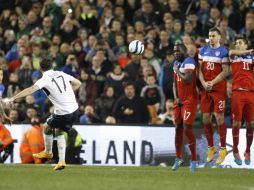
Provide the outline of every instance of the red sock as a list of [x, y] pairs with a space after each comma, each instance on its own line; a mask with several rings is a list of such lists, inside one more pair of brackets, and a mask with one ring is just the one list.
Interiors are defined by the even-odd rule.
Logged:
[[246, 145], [247, 143], [246, 150], [245, 152], [250, 153], [250, 148], [252, 144], [253, 138], [253, 131], [254, 129], [252, 128], [247, 128], [246, 131], [246, 138], [247, 142]]
[[221, 147], [226, 147], [226, 138], [227, 128], [225, 124], [226, 123], [224, 123], [220, 125], [219, 128], [220, 141]]
[[238, 127], [233, 127], [232, 129], [233, 143], [233, 151], [234, 153], [238, 153], [238, 149], [239, 139], [239, 134], [240, 128]]
[[185, 128], [185, 135], [186, 135], [188, 140], [189, 146], [191, 153], [192, 161], [196, 161], [197, 160], [196, 151], [196, 139], [194, 134], [193, 131], [192, 127], [188, 128]]
[[207, 123], [209, 124], [204, 124], [204, 132], [207, 139], [208, 145], [210, 147], [214, 146], [213, 139], [213, 129], [211, 123]]
[[183, 127], [176, 127], [175, 131], [176, 131], [175, 137], [175, 141], [176, 155], [177, 158], [181, 158], [182, 154], [183, 137]]

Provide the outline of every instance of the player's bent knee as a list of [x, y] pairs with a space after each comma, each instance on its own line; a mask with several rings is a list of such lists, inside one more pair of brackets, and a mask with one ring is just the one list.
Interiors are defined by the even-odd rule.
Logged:
[[60, 129], [56, 129], [55, 131], [55, 135], [58, 136], [60, 136], [64, 134], [62, 130]]
[[236, 121], [233, 121], [233, 122], [232, 126], [235, 127], [241, 128], [240, 127], [241, 123]]
[[53, 130], [52, 129], [49, 125], [45, 124], [43, 126], [44, 130], [44, 134], [49, 135], [53, 134]]
[[254, 121], [250, 122], [247, 122], [246, 125], [248, 128], [254, 128]]
[[224, 113], [215, 113], [215, 117], [218, 125], [222, 125], [224, 122]]
[[202, 117], [203, 124], [207, 124], [211, 123], [212, 115], [209, 113], [204, 113], [203, 112]]

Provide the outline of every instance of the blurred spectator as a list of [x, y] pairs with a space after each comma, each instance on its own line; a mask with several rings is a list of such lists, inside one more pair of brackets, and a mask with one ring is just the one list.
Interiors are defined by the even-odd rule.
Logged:
[[19, 39], [24, 35], [29, 35], [31, 31], [28, 27], [28, 21], [26, 17], [19, 17], [18, 22], [18, 26], [19, 30], [16, 36], [17, 39]]
[[158, 57], [162, 59], [162, 60], [165, 59], [166, 55], [166, 51], [169, 49], [173, 49], [173, 44], [170, 43], [169, 38], [168, 32], [165, 30], [161, 30], [159, 36], [159, 41], [157, 45], [156, 46], [156, 55], [155, 53], [156, 57]]
[[80, 124], [85, 124], [100, 123], [101, 121], [97, 115], [94, 110], [94, 107], [89, 105], [87, 105], [84, 109], [84, 114], [80, 116]]
[[113, 108], [114, 102], [115, 104], [116, 99], [114, 95], [114, 88], [111, 86], [105, 86], [103, 94], [98, 98], [96, 99], [95, 106], [95, 111], [99, 117], [101, 121], [105, 121], [105, 120], [108, 115], [112, 115]]
[[134, 83], [128, 82], [124, 84], [124, 96], [120, 97], [116, 102], [113, 110], [113, 114], [116, 119], [117, 119], [117, 123], [138, 124], [148, 124], [149, 120], [149, 112], [147, 108], [147, 104], [146, 104], [145, 100], [138, 95], [135, 94], [135, 88]]
[[20, 122], [19, 117], [19, 113], [17, 109], [11, 109], [9, 112], [9, 116], [8, 114], [9, 117], [12, 121], [12, 123], [16, 123], [16, 124]]
[[53, 64], [53, 66], [52, 66], [54, 70], [61, 70], [64, 65], [65, 65], [64, 60], [64, 55], [59, 52], [59, 46], [56, 44], [52, 43], [49, 49], [49, 56], [51, 57]]
[[159, 84], [161, 88], [162, 88], [165, 95], [166, 99], [174, 99], [173, 90], [173, 74], [174, 76], [173, 68], [173, 64], [175, 59], [173, 50], [168, 50], [166, 56], [166, 57], [163, 61], [161, 67], [161, 71], [159, 80]]
[[46, 38], [44, 39], [51, 40], [54, 35], [55, 32], [52, 24], [52, 19], [48, 16], [46, 17], [44, 17], [42, 23], [42, 35]]
[[69, 54], [67, 58], [65, 66], [63, 66], [62, 70], [63, 72], [72, 76], [76, 78], [81, 78], [79, 77], [80, 75], [80, 71], [78, 63], [76, 58], [74, 54]]
[[7, 90], [7, 97], [11, 97], [20, 92], [21, 91], [21, 87], [18, 80], [19, 80], [18, 77], [19, 76], [15, 73], [11, 73], [9, 77], [9, 84]]
[[33, 70], [31, 56], [27, 54], [25, 56], [24, 54], [22, 58], [21, 59], [21, 66], [17, 69], [18, 79], [19, 84], [23, 89], [28, 87], [32, 85], [33, 84], [32, 77], [31, 78]]
[[234, 41], [235, 39], [235, 33], [228, 25], [228, 18], [223, 16], [220, 21], [219, 26], [220, 27], [218, 27], [221, 33], [221, 43], [222, 43], [227, 46], [229, 47]]
[[151, 65], [156, 72], [156, 77], [158, 77], [161, 71], [160, 70], [160, 59], [155, 56], [154, 54], [154, 50], [149, 48], [146, 48], [144, 53], [144, 57], [148, 60], [149, 65]]
[[72, 43], [73, 52], [75, 55], [79, 68], [86, 67], [88, 66], [84, 63], [85, 59], [85, 53], [83, 52], [83, 48], [82, 41], [78, 39], [76, 40]]
[[162, 112], [164, 110], [165, 96], [162, 89], [156, 83], [156, 77], [153, 75], [151, 74], [146, 77], [146, 86], [144, 86], [141, 92], [140, 96], [144, 98], [145, 99], [148, 106], [148, 109], [150, 113], [151, 119], [151, 123], [155, 125], [158, 119], [158, 114]]
[[95, 100], [97, 96], [97, 88], [96, 83], [93, 79], [92, 81], [90, 74], [84, 68], [82, 69], [81, 70], [80, 79], [82, 83], [79, 89], [78, 93], [79, 97], [79, 102], [80, 100], [81, 105], [93, 105], [95, 104]]
[[131, 54], [131, 60], [129, 64], [125, 66], [127, 67], [124, 68], [124, 70], [128, 75], [130, 80], [132, 81], [136, 81], [138, 77], [140, 65], [140, 57], [139, 55]]
[[0, 163], [4, 163], [8, 157], [13, 151], [14, 146], [13, 141], [11, 134], [7, 128], [3, 125], [2, 121], [0, 121]]
[[31, 44], [32, 52], [31, 51], [32, 55], [32, 63], [33, 69], [39, 70], [40, 68], [40, 63], [42, 58], [41, 57], [41, 44], [39, 43], [35, 43], [35, 42]]
[[108, 124], [116, 124], [116, 119], [112, 116], [107, 116], [105, 120], [105, 123]]
[[32, 106], [26, 107], [26, 111], [24, 112], [26, 113], [25, 120], [24, 119], [23, 123], [30, 123], [32, 119], [33, 118], [38, 115], [38, 112], [35, 106], [31, 105]]
[[123, 83], [129, 81], [127, 73], [123, 72], [120, 66], [121, 65], [114, 65], [113, 70], [113, 72], [108, 73], [107, 77], [106, 78], [105, 85], [108, 85], [113, 87], [114, 89], [114, 94], [116, 98], [117, 98], [123, 94]]
[[85, 4], [82, 8], [82, 11], [80, 15], [79, 22], [83, 28], [84, 27], [87, 28], [89, 33], [96, 34], [98, 32], [99, 28], [99, 23], [96, 17], [96, 16], [92, 10], [90, 5], [89, 4]]
[[97, 98], [103, 92], [104, 86], [105, 81], [106, 73], [103, 69], [102, 66], [102, 62], [101, 57], [97, 56], [94, 56], [92, 59], [92, 66], [89, 68], [88, 73], [91, 77], [93, 81], [94, 80], [96, 84], [97, 94]]
[[161, 123], [165, 124], [169, 124], [173, 125], [173, 120], [174, 122], [173, 115], [173, 103], [174, 103], [172, 99], [168, 99], [165, 104], [165, 112], [164, 112], [160, 114], [159, 114], [158, 118], [159, 117]]
[[21, 142], [20, 149], [20, 153], [21, 163], [24, 164], [33, 164], [31, 163], [39, 164], [43, 162], [41, 161], [43, 160], [34, 158], [33, 155], [34, 154], [38, 153], [44, 150], [44, 141], [42, 129], [40, 125], [39, 118], [35, 116], [31, 119], [31, 128], [28, 129], [24, 134]]
[[177, 20], [174, 20], [173, 32], [171, 33], [170, 40], [171, 44], [181, 43], [181, 41], [182, 43], [181, 38], [183, 34], [182, 29], [182, 24], [180, 20], [176, 19]]
[[135, 12], [133, 18], [134, 24], [137, 21], [141, 21], [146, 25], [144, 26], [154, 25], [159, 23], [159, 18], [157, 14], [155, 13], [153, 5], [150, 1], [151, 0], [142, 0], [141, 3], [141, 8], [136, 11]]
[[146, 79], [148, 75], [154, 74], [156, 77], [156, 74], [153, 69], [151, 65], [149, 65], [148, 60], [144, 58], [141, 59], [141, 64], [145, 64], [147, 65], [142, 65], [141, 70], [140, 76], [139, 77], [136, 81], [135, 84], [136, 90], [136, 94], [140, 95], [143, 88], [147, 83], [146, 84]]

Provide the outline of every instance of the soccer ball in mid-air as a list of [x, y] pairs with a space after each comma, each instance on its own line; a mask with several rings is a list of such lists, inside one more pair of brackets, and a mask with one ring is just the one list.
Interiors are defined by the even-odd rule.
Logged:
[[132, 40], [134, 41], [130, 42], [129, 47], [129, 51], [130, 53], [139, 55], [143, 53], [144, 51], [144, 46], [143, 42], [142, 42], [138, 40]]

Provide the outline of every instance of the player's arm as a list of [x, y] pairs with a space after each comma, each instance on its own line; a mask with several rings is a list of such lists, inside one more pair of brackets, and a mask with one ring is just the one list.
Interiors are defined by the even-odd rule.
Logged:
[[226, 78], [229, 74], [229, 65], [225, 64], [222, 64], [222, 70], [220, 74], [211, 81], [210, 82], [211, 86], [212, 86], [220, 82]]
[[74, 91], [78, 90], [81, 84], [81, 81], [77, 80], [79, 79], [74, 78], [71, 82], [72, 87]]
[[182, 81], [188, 84], [190, 84], [192, 79], [192, 71], [188, 71], [184, 73], [180, 72], [179, 70], [179, 66], [175, 65], [174, 68], [174, 70], [181, 79]]
[[33, 86], [27, 88], [23, 90], [11, 98], [10, 99], [11, 103], [12, 102], [17, 99], [20, 98], [24, 97], [33, 93], [38, 90], [39, 90], [39, 87], [37, 85], [33, 85]]
[[181, 100], [178, 96], [178, 91], [177, 90], [175, 78], [174, 77], [173, 86], [173, 92], [175, 100], [179, 107], [180, 106], [182, 105], [182, 101]]
[[233, 49], [235, 50], [229, 50], [229, 55], [231, 58], [238, 55], [246, 54], [250, 54], [254, 52], [254, 50], [253, 49], [247, 50], [239, 50]]

